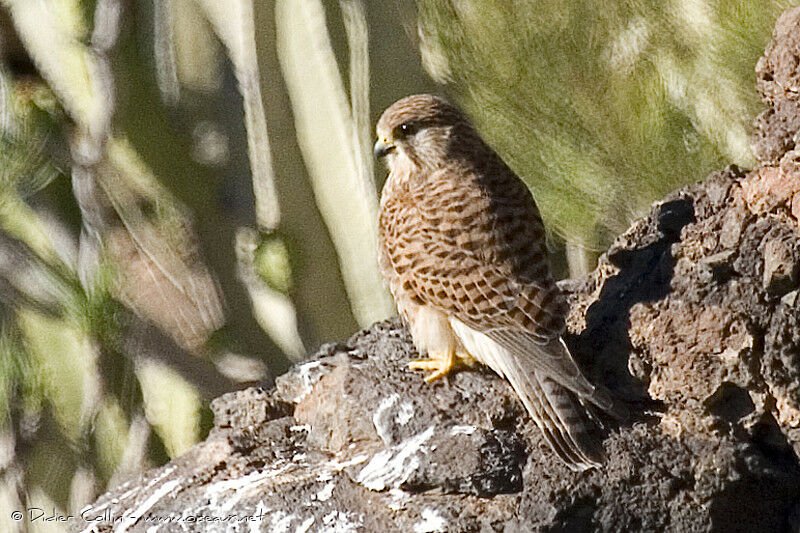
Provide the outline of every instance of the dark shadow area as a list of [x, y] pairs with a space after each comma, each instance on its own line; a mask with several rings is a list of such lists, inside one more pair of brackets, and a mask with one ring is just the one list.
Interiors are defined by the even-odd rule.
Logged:
[[[588, 279], [584, 284], [599, 283], [602, 287], [586, 311], [585, 318], [586, 327], [580, 334], [571, 336], [567, 340], [577, 358], [590, 376], [626, 401], [643, 404], [652, 409], [656, 405], [647, 395], [647, 383], [643, 383], [630, 373], [631, 365], [648, 364], [631, 353], [629, 312], [636, 303], [657, 301], [669, 295], [675, 263], [671, 250], [672, 245], [679, 241], [681, 228], [694, 221], [693, 199], [688, 195], [656, 205], [645, 223], [638, 226], [614, 245], [601, 259], [601, 265], [605, 262], [619, 269], [617, 275], [597, 280]], [[595, 273], [605, 271], [600, 267]]]
[[[785, 471], [769, 470], [769, 476], [765, 476], [765, 471], [759, 471], [757, 476], [736, 481], [730, 484], [721, 492], [717, 494], [710, 506], [711, 530], [720, 532], [737, 531], [762, 531], [783, 532], [796, 531], [790, 522], [792, 510], [795, 506], [793, 502], [800, 487], [797, 475], [797, 470]], [[767, 465], [757, 465], [763, 467]]]

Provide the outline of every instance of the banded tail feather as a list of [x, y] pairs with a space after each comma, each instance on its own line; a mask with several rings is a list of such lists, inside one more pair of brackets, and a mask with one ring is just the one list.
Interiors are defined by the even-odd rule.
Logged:
[[[555, 454], [571, 469], [580, 471], [600, 466], [604, 457], [601, 444], [596, 434], [597, 424], [590, 412], [591, 404], [605, 411], [614, 411], [613, 402], [605, 392], [593, 386], [583, 377], [560, 338], [545, 345], [536, 343], [528, 344], [514, 343], [510, 345], [496, 341], [490, 334], [478, 331], [456, 319], [451, 319], [451, 327], [467, 351], [480, 362], [488, 366], [499, 375], [507, 379]], [[553, 361], [567, 357], [569, 362], [550, 365], [538, 364], [544, 356]], [[540, 353], [546, 350], [559, 350], [555, 353]]]

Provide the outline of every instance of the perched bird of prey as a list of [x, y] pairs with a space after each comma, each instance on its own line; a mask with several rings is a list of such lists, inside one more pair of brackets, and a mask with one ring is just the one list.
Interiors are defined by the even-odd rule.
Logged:
[[411, 369], [431, 371], [427, 382], [445, 376], [458, 364], [481, 362], [508, 380], [555, 453], [573, 469], [581, 470], [597, 466], [602, 459], [602, 448], [592, 433], [589, 403], [607, 411], [612, 409], [612, 400], [583, 376], [562, 339], [568, 307], [552, 276], [546, 252], [545, 234], [538, 210], [527, 187], [481, 138], [458, 108], [433, 95], [415, 95], [401, 99], [386, 110], [377, 124], [376, 158], [386, 157], [389, 171], [381, 196], [379, 226], [380, 265], [401, 315], [409, 327], [416, 347], [429, 358], [410, 362]]

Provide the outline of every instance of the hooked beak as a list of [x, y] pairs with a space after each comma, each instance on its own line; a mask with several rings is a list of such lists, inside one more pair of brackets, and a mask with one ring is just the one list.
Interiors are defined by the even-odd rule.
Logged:
[[374, 154], [377, 159], [380, 159], [384, 157], [389, 153], [395, 149], [394, 145], [389, 144], [382, 139], [379, 139], [374, 146]]

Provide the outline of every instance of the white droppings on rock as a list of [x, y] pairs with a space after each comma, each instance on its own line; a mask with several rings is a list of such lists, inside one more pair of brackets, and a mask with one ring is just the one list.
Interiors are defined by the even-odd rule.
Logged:
[[205, 495], [209, 503], [209, 509], [214, 513], [220, 515], [224, 514], [235, 508], [239, 501], [260, 485], [271, 482], [293, 469], [292, 463], [280, 463], [274, 468], [259, 471], [255, 471], [239, 478], [229, 479], [209, 484], [205, 489]]
[[373, 424], [378, 435], [385, 444], [391, 444], [391, 426], [393, 418], [392, 413], [392, 408], [399, 400], [399, 394], [395, 393], [381, 401], [378, 407], [375, 411], [372, 418]]
[[455, 436], [461, 434], [470, 435], [476, 432], [479, 429], [475, 426], [469, 425], [456, 425], [452, 427], [450, 432], [451, 436]]
[[406, 492], [401, 489], [390, 489], [387, 493], [391, 500], [388, 506], [391, 510], [398, 511], [405, 509], [406, 502], [409, 500], [409, 496]]
[[292, 460], [295, 464], [299, 464], [305, 462], [307, 458], [308, 457], [306, 453], [297, 453], [293, 456]]
[[271, 517], [269, 529], [270, 533], [289, 533], [289, 531], [293, 521], [299, 517], [293, 514], [288, 514], [282, 511], [275, 511]]
[[370, 456], [364, 455], [360, 455], [348, 460], [340, 462], [337, 458], [327, 463], [326, 467], [328, 467], [333, 471], [341, 471], [346, 468], [360, 464], [365, 462]]
[[404, 426], [413, 418], [414, 414], [414, 407], [412, 402], [405, 402], [400, 405], [395, 421], [400, 425]]
[[[270, 512], [270, 508], [264, 504], [263, 500], [259, 500], [258, 504], [257, 504], [253, 515], [261, 517], [266, 515]], [[248, 527], [249, 533], [257, 533], [261, 530], [260, 523], [262, 522], [253, 520], [255, 521], [249, 521]]]
[[381, 491], [390, 488], [397, 488], [403, 483], [408, 480], [411, 475], [420, 465], [419, 454], [428, 452], [423, 445], [432, 437], [435, 428], [431, 425], [428, 429], [394, 446], [375, 455], [365, 467], [358, 474], [356, 481], [373, 490]]
[[[104, 510], [110, 506], [141, 492], [145, 492], [175, 471], [176, 467], [171, 465], [143, 486], [136, 486], [126, 491], [122, 495], [96, 507], [88, 506], [84, 507], [81, 511], [82, 512], [89, 510], [96, 516], [100, 514]], [[83, 531], [82, 533], [87, 533], [93, 529], [94, 525], [93, 525]], [[130, 482], [127, 482], [119, 488], [124, 488], [130, 485]]]
[[164, 483], [155, 490], [141, 503], [134, 508], [130, 508], [123, 513], [119, 525], [116, 530], [123, 533], [138, 522], [140, 518], [154, 506], [164, 497], [171, 493], [180, 489], [181, 483], [181, 479], [174, 479]]
[[291, 399], [291, 403], [297, 403], [303, 400], [310, 392], [313, 387], [319, 379], [321, 375], [321, 373], [313, 371], [322, 365], [322, 361], [316, 360], [301, 365], [297, 368], [298, 376], [302, 382], [304, 388], [295, 397]]
[[294, 533], [308, 533], [308, 532], [315, 521], [315, 518], [312, 516], [307, 519], [300, 524], [296, 529]]
[[422, 520], [414, 525], [414, 533], [429, 533], [442, 532], [446, 531], [447, 522], [435, 509], [425, 508], [421, 514]]
[[352, 519], [350, 514], [342, 511], [333, 511], [322, 518], [324, 526], [320, 531], [320, 533], [353, 533], [358, 531], [364, 519], [359, 518], [356, 522]]
[[324, 502], [328, 500], [332, 497], [334, 488], [334, 483], [328, 483], [316, 494], [315, 499], [321, 502]]
[[257, 486], [282, 473], [290, 469], [292, 465], [288, 463], [284, 463], [274, 468], [254, 471], [238, 478], [228, 479], [209, 484], [205, 490], [207, 496], [210, 497], [229, 492], [237, 492], [246, 488]]

